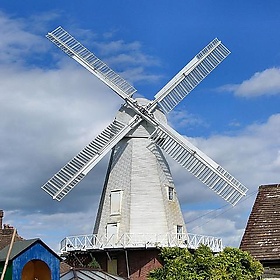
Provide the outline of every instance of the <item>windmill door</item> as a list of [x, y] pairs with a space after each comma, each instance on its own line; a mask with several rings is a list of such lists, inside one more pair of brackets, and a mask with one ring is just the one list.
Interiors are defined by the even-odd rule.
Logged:
[[107, 239], [109, 244], [113, 244], [116, 243], [117, 239], [118, 229], [118, 224], [116, 223], [109, 223], [111, 224], [107, 224]]

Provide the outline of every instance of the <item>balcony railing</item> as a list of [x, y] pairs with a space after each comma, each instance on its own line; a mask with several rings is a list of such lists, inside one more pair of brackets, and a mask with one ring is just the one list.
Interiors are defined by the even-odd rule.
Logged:
[[68, 236], [62, 240], [60, 246], [60, 250], [62, 254], [68, 253], [72, 251], [103, 250], [106, 249], [137, 248], [178, 247], [186, 248], [191, 249], [196, 249], [201, 244], [208, 245], [213, 252], [220, 252], [223, 248], [222, 243], [222, 239], [210, 236], [206, 236], [187, 233], [189, 234], [124, 234], [118, 238], [115, 234], [109, 237], [96, 235], [96, 234], [72, 236]]

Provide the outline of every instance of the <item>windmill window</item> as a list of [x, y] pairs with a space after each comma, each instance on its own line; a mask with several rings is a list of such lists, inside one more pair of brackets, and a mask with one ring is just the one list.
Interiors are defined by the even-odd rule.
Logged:
[[110, 200], [110, 207], [111, 215], [119, 215], [121, 212], [121, 207], [122, 195], [122, 191], [120, 190], [113, 190], [115, 191], [111, 191]]
[[182, 240], [183, 234], [183, 226], [179, 225], [177, 225], [177, 227], [176, 231], [178, 240]]
[[170, 200], [174, 200], [174, 188], [172, 187], [168, 187], [168, 199]]
[[111, 223], [107, 224], [106, 230], [107, 242], [109, 242], [109, 244], [113, 244], [117, 239], [118, 231], [118, 223]]

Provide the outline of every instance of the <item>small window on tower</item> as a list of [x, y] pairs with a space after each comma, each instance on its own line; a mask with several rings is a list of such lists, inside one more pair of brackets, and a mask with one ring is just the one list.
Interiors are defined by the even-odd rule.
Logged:
[[113, 190], [115, 191], [111, 191], [110, 203], [111, 211], [111, 215], [117, 215], [121, 213], [121, 207], [122, 191], [120, 190]]
[[113, 237], [117, 237], [118, 231], [118, 223], [109, 223], [108, 225], [107, 223], [106, 231], [106, 235], [108, 239], [112, 238]]
[[168, 187], [168, 198], [169, 200], [173, 200], [174, 198], [174, 188], [172, 187]]
[[182, 240], [183, 236], [183, 226], [179, 225], [177, 225], [177, 236], [178, 240]]
[[118, 238], [118, 232], [119, 224], [117, 223], [111, 223], [107, 224], [106, 230], [107, 244], [114, 245], [116, 242]]

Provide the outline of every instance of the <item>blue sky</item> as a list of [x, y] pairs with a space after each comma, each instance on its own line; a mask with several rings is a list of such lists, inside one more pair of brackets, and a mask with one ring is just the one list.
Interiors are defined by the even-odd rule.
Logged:
[[183, 169], [170, 159], [170, 163], [187, 226], [190, 232], [222, 237], [225, 245], [238, 246], [259, 185], [279, 182], [280, 156], [279, 114], [280, 92], [280, 2], [275, 0], [235, 1], [231, 3], [222, 0], [164, 1], [39, 1], [4, 1], [0, 5], [0, 145], [0, 173], [1, 177], [0, 208], [5, 210], [5, 222], [14, 225], [24, 238], [40, 237], [57, 251], [59, 241], [66, 235], [90, 233], [93, 227], [99, 197], [106, 170], [107, 160], [103, 160], [88, 177], [60, 203], [53, 201], [40, 189], [41, 185], [90, 141], [112, 120], [122, 101], [114, 93], [59, 50], [45, 38], [45, 34], [60, 25], [68, 31], [137, 88], [138, 94], [150, 99], [190, 60], [216, 36], [231, 50], [230, 56], [201, 83], [169, 116], [169, 122], [175, 129], [188, 138], [249, 188], [249, 196], [234, 208], [224, 207], [225, 203], [193, 178]]

